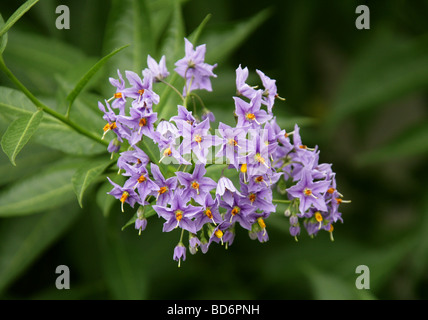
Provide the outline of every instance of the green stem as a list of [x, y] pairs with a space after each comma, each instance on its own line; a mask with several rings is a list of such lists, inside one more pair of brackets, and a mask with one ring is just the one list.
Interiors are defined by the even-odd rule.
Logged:
[[59, 120], [77, 132], [101, 144], [108, 146], [109, 142], [103, 140], [95, 134], [81, 127], [75, 123], [71, 121], [65, 116], [59, 113], [45, 105], [34, 96], [15, 76], [8, 68], [5, 63], [2, 57], [0, 55], [0, 68], [6, 75], [32, 102], [35, 106]]
[[175, 92], [178, 94], [183, 102], [183, 103], [185, 102], [185, 98], [183, 96], [173, 85], [168, 82], [163, 80], [164, 79], [159, 80], [164, 84], [171, 88]]
[[272, 203], [276, 203], [289, 204], [293, 201], [291, 200], [286, 200], [274, 199], [273, 198]]

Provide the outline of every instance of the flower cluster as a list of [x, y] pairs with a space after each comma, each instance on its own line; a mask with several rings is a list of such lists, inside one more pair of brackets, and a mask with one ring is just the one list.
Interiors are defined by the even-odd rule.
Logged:
[[[319, 163], [319, 152], [317, 148], [311, 149], [302, 143], [298, 125], [290, 133], [280, 128], [273, 113], [274, 105], [278, 99], [283, 100], [277, 93], [276, 81], [257, 70], [263, 89], [247, 84], [249, 70], [240, 66], [236, 69], [236, 97], [233, 96], [235, 125], [230, 126], [219, 121], [217, 128], [211, 128], [216, 117], [203, 106], [202, 117], [186, 108], [190, 97], [198, 97], [194, 90], [212, 91], [211, 78], [216, 77], [213, 71], [216, 66], [205, 63], [205, 44], [194, 48], [192, 43], [185, 39], [185, 57], [175, 63], [175, 72], [185, 80], [182, 94], [176, 89], [183, 103], [177, 106], [177, 113], [168, 120], [158, 119], [157, 112], [153, 111], [161, 99], [152, 87], [157, 81], [172, 86], [165, 81], [169, 76], [164, 55], [158, 64], [150, 55], [147, 60], [148, 68], [142, 71], [142, 78], [134, 72], [126, 70], [125, 74], [129, 87], [118, 70], [118, 79], [110, 78], [110, 82], [116, 89], [114, 95], [103, 103], [99, 102], [99, 108], [104, 114], [104, 136], [111, 131], [115, 134], [108, 148], [112, 155], [116, 154], [124, 147], [117, 160], [118, 172], [127, 179], [123, 186], [109, 180], [113, 187], [109, 194], [120, 200], [123, 212], [125, 203], [133, 207], [138, 204], [134, 227], [141, 233], [146, 227], [150, 206], [164, 222], [163, 232], [181, 229], [180, 240], [174, 251], [173, 259], [180, 262], [186, 258], [186, 247], [183, 238], [185, 231], [189, 234], [188, 249], [193, 254], [200, 250], [205, 254], [213, 242], [229, 246], [234, 242], [236, 225], [248, 230], [251, 238], [264, 242], [269, 241], [266, 220], [277, 211], [277, 203], [284, 203], [288, 206], [284, 213], [290, 220], [290, 234], [297, 239], [302, 225], [312, 237], [322, 230], [327, 230], [332, 236], [333, 222], [342, 221], [339, 205], [345, 200], [336, 188], [335, 174], [329, 164]], [[152, 141], [159, 148], [159, 159], [149, 158], [144, 139]], [[274, 199], [275, 185], [281, 195], [288, 194], [286, 199]], [[217, 174], [208, 174], [208, 170]]]

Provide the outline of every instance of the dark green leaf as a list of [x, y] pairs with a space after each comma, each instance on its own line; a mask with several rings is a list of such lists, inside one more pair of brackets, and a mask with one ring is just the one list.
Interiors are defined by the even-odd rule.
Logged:
[[[2, 36], [0, 36], [0, 55], [2, 55], [7, 45], [8, 38], [7, 33]], [[4, 21], [2, 16], [0, 13], [0, 27], [1, 29], [4, 25]]]
[[81, 165], [81, 161], [71, 160], [68, 162], [60, 162], [34, 175], [18, 181], [14, 184], [0, 193], [0, 217], [8, 217], [32, 214], [57, 207], [73, 199], [73, 188], [71, 179], [76, 169]]
[[1, 141], [1, 145], [3, 150], [8, 156], [12, 164], [16, 166], [15, 159], [18, 154], [32, 136], [39, 126], [42, 120], [44, 111], [40, 110], [30, 116], [25, 115], [12, 122], [3, 136]]
[[351, 68], [347, 74], [333, 104], [332, 110], [326, 119], [326, 127], [333, 128], [339, 121], [353, 114], [382, 106], [388, 102], [428, 86], [428, 37], [422, 37], [409, 40], [405, 40], [394, 35], [380, 33], [378, 37], [374, 37], [365, 50], [351, 64]]
[[2, 27], [0, 30], [0, 37], [4, 35], [22, 16], [36, 4], [39, 0], [28, 0], [22, 5], [13, 13]]
[[[0, 292], [2, 292], [23, 272], [57, 239], [71, 226], [78, 216], [80, 211], [77, 206], [71, 205], [37, 215], [23, 217], [2, 219], [0, 226]], [[54, 266], [51, 273], [56, 272]]]
[[72, 178], [73, 188], [75, 192], [80, 206], [83, 207], [82, 201], [84, 193], [89, 186], [112, 162], [109, 158], [106, 159], [94, 160], [84, 163], [75, 173]]
[[[99, 69], [112, 57], [119, 52], [125, 48], [129, 46], [130, 45], [126, 45], [116, 49], [104, 57], [100, 60], [88, 71], [85, 74], [79, 81], [74, 88], [69, 94], [66, 99], [68, 101], [69, 105], [69, 109], [73, 103], [76, 98], [80, 93], [86, 85], [92, 78]], [[68, 109], [67, 115], [69, 113]]]

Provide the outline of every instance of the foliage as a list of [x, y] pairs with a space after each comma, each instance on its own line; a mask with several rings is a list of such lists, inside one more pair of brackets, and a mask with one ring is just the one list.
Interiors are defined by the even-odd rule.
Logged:
[[[428, 208], [426, 183], [427, 135], [428, 23], [423, 11], [401, 1], [371, 3], [371, 29], [358, 31], [354, 26], [356, 1], [334, 1], [327, 6], [318, 1], [274, 1], [268, 9], [265, 3], [249, 1], [245, 7], [231, 1], [200, 2], [192, 0], [144, 0], [110, 1], [108, 6], [101, 0], [70, 2], [71, 30], [55, 30], [55, 0], [28, 1], [23, 5], [1, 3], [0, 36], [1, 69], [0, 82], [0, 130], [2, 150], [0, 162], [0, 298], [71, 299], [101, 298], [114, 299], [211, 299], [427, 299]], [[177, 59], [182, 53], [184, 35], [213, 49], [207, 57], [207, 63], [218, 63], [222, 81], [212, 81], [217, 95], [201, 94], [206, 105], [227, 124], [232, 101], [223, 99], [234, 94], [234, 70], [239, 63], [251, 70], [261, 69], [276, 79], [288, 110], [275, 110], [280, 125], [292, 129], [296, 122], [305, 127], [305, 139], [318, 144], [323, 158], [333, 164], [343, 191], [353, 201], [344, 214], [345, 223], [335, 229], [335, 243], [322, 236], [297, 242], [284, 232], [290, 225], [279, 215], [272, 218], [269, 243], [259, 244], [246, 238], [227, 249], [216, 248], [205, 255], [198, 254], [180, 270], [169, 256], [176, 241], [175, 235], [161, 233], [162, 222], [153, 216], [145, 233], [139, 237], [137, 231], [121, 227], [136, 220], [135, 212], [120, 213], [120, 206], [105, 195], [111, 188], [105, 177], [114, 171], [101, 136], [104, 123], [96, 104], [110, 93], [106, 78], [116, 75], [116, 68], [135, 70], [144, 69], [147, 53], [157, 59], [167, 53]], [[54, 269], [61, 264], [68, 265], [73, 275], [72, 290], [57, 290], [54, 285]], [[366, 264], [371, 270], [371, 290], [363, 292], [355, 289], [355, 267]], [[169, 118], [177, 98], [165, 88], [159, 117]], [[427, 1], [421, 1], [421, 7], [428, 8]], [[285, 205], [278, 205], [278, 211], [285, 211]]]

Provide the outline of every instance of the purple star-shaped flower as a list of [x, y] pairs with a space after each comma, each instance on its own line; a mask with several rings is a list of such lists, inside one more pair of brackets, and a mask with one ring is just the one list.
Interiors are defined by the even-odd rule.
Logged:
[[267, 187], [259, 189], [259, 188], [254, 190], [250, 189], [245, 183], [241, 183], [241, 190], [245, 200], [245, 202], [249, 204], [258, 210], [263, 211], [267, 213], [276, 212], [276, 206], [272, 204], [272, 189]]
[[137, 188], [139, 194], [142, 201], [144, 201], [147, 196], [151, 193], [159, 190], [159, 186], [152, 181], [149, 177], [149, 174], [146, 168], [141, 166], [137, 168], [129, 165], [126, 167], [126, 172], [121, 175], [129, 177], [124, 186], [130, 188]]
[[209, 223], [214, 223], [215, 225], [221, 223], [223, 220], [219, 212], [219, 203], [217, 198], [213, 200], [211, 194], [207, 193], [202, 203], [198, 203], [202, 206], [199, 213], [195, 215], [195, 222], [196, 230], [198, 231], [202, 228], [204, 224]]
[[134, 188], [126, 186], [123, 187], [115, 183], [108, 177], [107, 178], [114, 188], [109, 192], [107, 193], [118, 199], [119, 199], [121, 203], [121, 208], [123, 213], [124, 210], [123, 205], [126, 201], [131, 207], [134, 207], [135, 203], [139, 203], [143, 205], [145, 205], [141, 203], [140, 197], [134, 190]]
[[179, 122], [177, 125], [183, 137], [183, 141], [181, 147], [184, 154], [189, 154], [193, 152], [196, 156], [199, 162], [205, 164], [207, 163], [207, 158], [211, 146], [220, 144], [221, 140], [216, 136], [209, 134], [210, 125], [209, 118], [194, 126], [192, 126], [186, 122]]
[[216, 131], [221, 137], [221, 146], [219, 150], [216, 155], [216, 157], [222, 159], [223, 163], [227, 163], [226, 159], [230, 161], [227, 161], [236, 168], [239, 168], [241, 154], [247, 150], [247, 142], [246, 138], [248, 127], [239, 127], [233, 128], [221, 122], [220, 122], [217, 130]]
[[118, 116], [117, 120], [122, 124], [128, 126], [132, 130], [133, 130], [130, 138], [129, 143], [133, 146], [137, 144], [141, 140], [143, 135], [145, 135], [150, 138], [154, 137], [153, 136], [154, 128], [154, 124], [157, 119], [157, 113], [154, 113], [146, 109], [142, 109], [130, 108], [130, 116]]
[[327, 211], [327, 208], [324, 197], [324, 193], [326, 192], [330, 185], [330, 181], [321, 181], [313, 182], [311, 171], [308, 169], [304, 169], [302, 172], [302, 179], [295, 185], [287, 189], [288, 194], [292, 199], [297, 198], [300, 200], [299, 206], [299, 210], [302, 215], [312, 206], [321, 211]]
[[158, 64], [150, 55], [148, 55], [147, 60], [148, 69], [151, 73], [152, 75], [153, 81], [158, 82], [169, 76], [169, 73], [166, 67], [166, 63], [165, 56], [162, 56]]
[[261, 103], [262, 91], [258, 89], [249, 103], [237, 97], [234, 97], [235, 103], [235, 113], [238, 118], [237, 126], [241, 127], [249, 125], [253, 128], [260, 128], [260, 125], [271, 119], [272, 115], [268, 115], [266, 111], [261, 109]]
[[175, 63], [175, 71], [186, 80], [186, 86], [183, 91], [183, 95], [185, 95], [196, 89], [203, 89], [208, 91], [212, 91], [212, 87], [210, 77], [218, 77], [213, 73], [213, 69], [218, 65], [210, 65], [204, 62], [205, 58], [206, 46], [205, 44], [199, 46], [194, 50], [191, 42], [185, 38], [185, 57]]
[[166, 221], [163, 226], [163, 232], [169, 232], [175, 228], [179, 227], [192, 233], [196, 233], [196, 230], [194, 222], [192, 219], [194, 215], [200, 211], [200, 208], [191, 205], [187, 205], [187, 202], [184, 198], [181, 189], [176, 189], [173, 195], [171, 202], [171, 207], [169, 208], [165, 206], [155, 205], [154, 204], [153, 208], [157, 213], [160, 217], [164, 218]]
[[224, 201], [221, 201], [220, 205], [227, 210], [225, 216], [225, 220], [231, 223], [238, 222], [244, 229], [251, 230], [252, 223], [250, 214], [254, 212], [257, 208], [247, 203], [247, 201], [242, 197], [235, 193], [233, 195], [233, 201], [232, 205], [230, 205]]
[[159, 167], [155, 164], [151, 162], [151, 172], [155, 183], [159, 186], [159, 190], [152, 192], [152, 195], [156, 197], [156, 204], [162, 206], [167, 206], [168, 203], [170, 203], [173, 193], [177, 186], [177, 177], [173, 177], [165, 179], [160, 171]]
[[216, 182], [210, 178], [204, 176], [206, 172], [205, 166], [202, 164], [196, 164], [194, 170], [192, 174], [184, 172], [176, 172], [179, 181], [185, 188], [183, 192], [182, 197], [187, 201], [192, 198], [199, 203], [204, 203], [206, 194], [208, 193], [217, 186]]
[[126, 85], [122, 75], [119, 70], [117, 70], [118, 78], [120, 79], [115, 79], [111, 77], [109, 79], [110, 83], [115, 87], [116, 87], [116, 92], [113, 96], [109, 101], [112, 99], [114, 99], [112, 106], [113, 109], [119, 109], [120, 114], [123, 115], [125, 114], [126, 97], [124, 93], [125, 87]]
[[128, 97], [134, 99], [132, 105], [135, 107], [150, 107], [154, 104], [159, 104], [159, 97], [156, 93], [152, 91], [152, 84], [153, 82], [151, 73], [147, 74], [142, 80], [135, 72], [130, 71], [126, 71], [125, 75], [132, 87], [124, 89], [124, 94]]
[[225, 232], [230, 228], [232, 224], [226, 221], [224, 221], [219, 224], [219, 226], [218, 224], [212, 232], [210, 237], [208, 241], [208, 247], [213, 241], [217, 243], [221, 242], [223, 245], [224, 241], [223, 240]]
[[137, 168], [141, 166], [145, 167], [150, 161], [149, 157], [147, 156], [145, 152], [136, 146], [134, 145], [132, 150], [125, 151], [121, 153], [119, 158], [117, 162], [117, 165], [120, 169], [124, 170], [129, 165], [134, 166]]
[[176, 261], [178, 261], [178, 266], [179, 268], [181, 264], [181, 260], [185, 261], [186, 259], [186, 247], [181, 242], [174, 248], [173, 259]]

